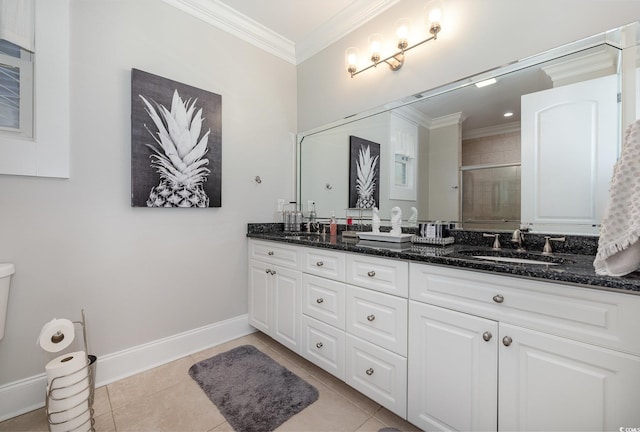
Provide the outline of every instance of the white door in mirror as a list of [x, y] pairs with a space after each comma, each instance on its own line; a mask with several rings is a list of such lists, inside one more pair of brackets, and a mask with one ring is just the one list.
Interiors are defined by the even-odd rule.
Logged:
[[617, 74], [603, 77], [522, 96], [521, 144], [522, 148], [522, 197], [529, 197], [521, 202], [521, 221], [535, 231], [586, 234], [596, 234], [608, 199], [608, 190], [618, 152]]

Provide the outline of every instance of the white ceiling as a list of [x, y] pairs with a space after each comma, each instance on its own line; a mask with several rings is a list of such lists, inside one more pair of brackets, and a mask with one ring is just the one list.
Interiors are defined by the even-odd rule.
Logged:
[[350, 6], [357, 6], [358, 1], [350, 0], [220, 0], [242, 14], [260, 23], [295, 44], [306, 38], [313, 32], [329, 21]]
[[296, 65], [307, 59], [362, 25], [401, 0], [163, 0], [163, 1], [264, 50]]

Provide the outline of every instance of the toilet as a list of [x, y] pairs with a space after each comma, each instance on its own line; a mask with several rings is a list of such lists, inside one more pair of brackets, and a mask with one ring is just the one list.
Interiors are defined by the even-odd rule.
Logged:
[[4, 336], [5, 324], [7, 311], [9, 290], [10, 286], [11, 277], [15, 272], [15, 268], [13, 264], [9, 263], [0, 263], [0, 341]]

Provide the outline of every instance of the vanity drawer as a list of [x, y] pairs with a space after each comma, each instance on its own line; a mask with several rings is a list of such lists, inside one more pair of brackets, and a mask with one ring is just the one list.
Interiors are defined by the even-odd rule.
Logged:
[[640, 340], [637, 336], [637, 330], [640, 326], [640, 317], [636, 312], [640, 306], [640, 296], [567, 285], [551, 282], [542, 282], [525, 279], [411, 263], [410, 299], [439, 306], [576, 340], [640, 355]]
[[249, 258], [275, 264], [294, 269], [298, 269], [299, 265], [299, 248], [295, 246], [289, 246], [281, 243], [271, 242], [266, 242], [254, 240], [250, 240], [249, 245]]
[[403, 261], [352, 254], [347, 254], [347, 270], [346, 281], [351, 284], [407, 298], [408, 294], [408, 263]]
[[401, 417], [406, 419], [407, 393], [407, 362], [405, 358], [353, 336], [347, 334], [346, 349], [346, 383]]
[[302, 356], [343, 381], [345, 380], [345, 333], [342, 331], [307, 316], [302, 316]]
[[303, 274], [302, 310], [304, 314], [308, 315], [342, 330], [345, 330], [345, 293], [346, 287], [344, 283], [334, 281], [306, 274]]
[[344, 253], [323, 249], [302, 248], [302, 271], [308, 273], [343, 282], [345, 281], [345, 267], [346, 258]]
[[403, 356], [407, 356], [407, 336], [408, 300], [390, 295], [348, 285], [346, 297], [347, 311], [347, 320], [346, 329], [348, 333], [352, 334]]

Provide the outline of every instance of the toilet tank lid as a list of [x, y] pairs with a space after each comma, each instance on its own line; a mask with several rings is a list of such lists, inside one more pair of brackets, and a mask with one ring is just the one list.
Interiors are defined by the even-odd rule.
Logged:
[[9, 263], [0, 263], [0, 278], [12, 275], [15, 271], [15, 268], [13, 264]]

